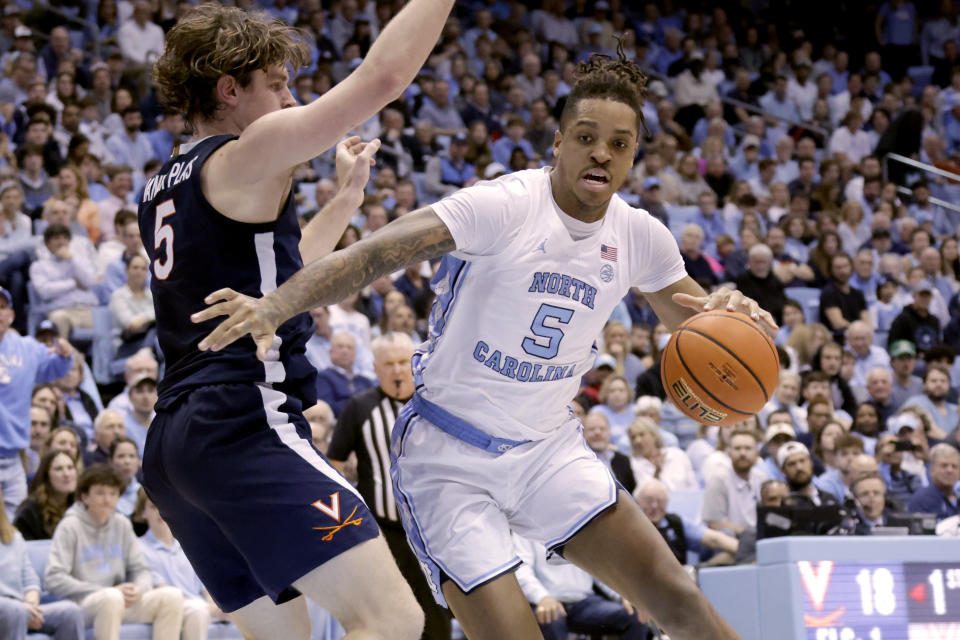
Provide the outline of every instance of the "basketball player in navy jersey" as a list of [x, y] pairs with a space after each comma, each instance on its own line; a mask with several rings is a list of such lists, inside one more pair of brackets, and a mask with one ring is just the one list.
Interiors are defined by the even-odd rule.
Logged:
[[[649, 214], [631, 208], [616, 194], [632, 168], [641, 129], [645, 75], [621, 55], [619, 61], [597, 56], [581, 66], [555, 135], [556, 167], [521, 171], [481, 183], [403, 217], [348, 248], [311, 264], [263, 299], [230, 290], [215, 291], [207, 299], [212, 306], [194, 317], [200, 323], [225, 313], [231, 316], [199, 344], [215, 354], [249, 332], [257, 340], [259, 356], [268, 357], [280, 322], [318, 304], [337, 301], [380, 276], [411, 262], [445, 255], [432, 285], [438, 296], [431, 314], [431, 335], [412, 360], [417, 391], [401, 412], [391, 437], [392, 478], [406, 533], [438, 600], [450, 606], [470, 640], [527, 640], [543, 636], [512, 572], [519, 563], [510, 543], [510, 531], [542, 543], [650, 612], [674, 640], [730, 640], [739, 637], [702, 596], [633, 499], [618, 487], [608, 469], [585, 445], [579, 422], [566, 407], [597, 355], [593, 342], [618, 302], [633, 285], [644, 291], [657, 315], [671, 330], [700, 310], [739, 310], [776, 331], [772, 316], [739, 292], [721, 289], [708, 295], [686, 274], [677, 244], [667, 228]], [[539, 615], [563, 615], [541, 604]]]
[[204, 307], [204, 296], [212, 289], [227, 286], [251, 296], [267, 295], [302, 267], [302, 257], [310, 261], [329, 253], [360, 203], [378, 141], [364, 145], [354, 138], [338, 146], [339, 201], [305, 228], [301, 239], [291, 188], [293, 169], [326, 150], [401, 94], [425, 60], [439, 35], [454, 0], [412, 0], [390, 21], [355, 72], [313, 103], [297, 107], [288, 87], [288, 71], [309, 62], [309, 51], [293, 29], [265, 15], [207, 2], [190, 11], [168, 34], [164, 52], [153, 70], [158, 90], [167, 107], [184, 113], [196, 136], [180, 147], [146, 186], [138, 214], [141, 233], [150, 256], [158, 335], [167, 365], [144, 453], [144, 485], [215, 600], [250, 638], [308, 638], [310, 626], [303, 593], [331, 612], [347, 631], [347, 638], [419, 639], [423, 616], [358, 492], [311, 446], [311, 430], [301, 411], [315, 403], [315, 371], [304, 354], [313, 323], [302, 313], [280, 326], [265, 361], [258, 360], [254, 341], [242, 340], [219, 352], [199, 351], [196, 344], [214, 325], [194, 325], [189, 315]]

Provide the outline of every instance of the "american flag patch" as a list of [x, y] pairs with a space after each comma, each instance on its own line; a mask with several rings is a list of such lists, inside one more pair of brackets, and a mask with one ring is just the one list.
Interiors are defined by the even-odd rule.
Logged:
[[600, 253], [601, 260], [602, 259], [608, 260], [613, 262], [617, 262], [617, 248], [609, 245], [601, 244]]

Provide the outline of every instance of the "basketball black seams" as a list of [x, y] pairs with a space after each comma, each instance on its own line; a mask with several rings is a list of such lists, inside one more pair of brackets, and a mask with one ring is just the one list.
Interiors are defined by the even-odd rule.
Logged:
[[[764, 396], [764, 404], [769, 400], [769, 395], [763, 383], [748, 365], [735, 353], [722, 343], [711, 336], [699, 330], [687, 327], [679, 329], [680, 333], [689, 332], [700, 336], [712, 342], [725, 351], [739, 363], [756, 381]], [[682, 357], [678, 348], [677, 350], [678, 356]], [[679, 335], [677, 342], [679, 344]], [[739, 411], [737, 413], [744, 413]]]

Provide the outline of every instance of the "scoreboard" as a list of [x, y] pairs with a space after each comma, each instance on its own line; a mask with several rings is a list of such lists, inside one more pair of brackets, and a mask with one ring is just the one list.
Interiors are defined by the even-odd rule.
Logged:
[[960, 540], [933, 536], [783, 536], [757, 542], [757, 564], [707, 569], [698, 572], [699, 585], [716, 609], [745, 640], [960, 640]]
[[823, 560], [795, 562], [803, 594], [803, 620], [807, 640], [960, 640], [960, 562], [905, 562], [871, 563]]

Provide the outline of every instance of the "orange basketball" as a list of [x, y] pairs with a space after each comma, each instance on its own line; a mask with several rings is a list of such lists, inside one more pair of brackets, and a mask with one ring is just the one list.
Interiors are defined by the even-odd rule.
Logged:
[[779, 372], [779, 359], [774, 343], [759, 325], [746, 315], [722, 310], [700, 313], [687, 320], [672, 334], [662, 355], [661, 378], [670, 401], [686, 415], [700, 423], [721, 426], [735, 424], [758, 412], [770, 398], [778, 382]]

